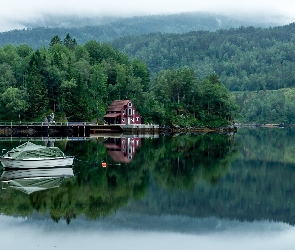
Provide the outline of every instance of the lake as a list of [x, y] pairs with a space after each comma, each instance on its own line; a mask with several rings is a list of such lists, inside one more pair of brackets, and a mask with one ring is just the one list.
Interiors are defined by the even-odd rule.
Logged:
[[67, 155], [75, 157], [73, 166], [47, 170], [0, 170], [1, 178], [0, 201], [1, 249], [83, 249], [88, 248], [119, 249], [286, 249], [295, 248], [295, 128], [240, 128], [236, 134], [193, 134], [153, 136], [148, 138], [138, 138], [134, 136], [125, 136], [113, 138], [70, 138], [61, 140], [54, 138], [24, 138], [20, 139], [2, 138], [0, 142], [0, 149], [9, 150], [29, 140], [36, 144], [57, 146]]

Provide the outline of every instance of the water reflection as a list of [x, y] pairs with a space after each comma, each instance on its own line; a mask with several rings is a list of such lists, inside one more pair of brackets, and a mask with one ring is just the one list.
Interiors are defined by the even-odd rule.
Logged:
[[[64, 179], [58, 188], [48, 189], [28, 195], [10, 188], [0, 190], [0, 221], [2, 226], [9, 225], [8, 230], [4, 230], [6, 242], [13, 242], [15, 234], [23, 235], [28, 232], [22, 241], [26, 241], [29, 235], [37, 235], [37, 242], [32, 237], [30, 242], [36, 242], [35, 248], [49, 249], [56, 247], [77, 249], [97, 243], [107, 248], [120, 249], [144, 248], [195, 249], [196, 244], [201, 248], [236, 249], [238, 244], [240, 249], [293, 249], [295, 217], [294, 187], [295, 177], [295, 156], [294, 145], [295, 130], [252, 130], [247, 129], [239, 131], [236, 135], [216, 134], [168, 136], [141, 139], [140, 146], [135, 148], [132, 160], [127, 162], [126, 157], [120, 164], [116, 164], [116, 159], [111, 157], [108, 151], [122, 151], [122, 139], [110, 140], [103, 138], [94, 138], [82, 141], [61, 141], [55, 143], [65, 154], [75, 156], [76, 160], [73, 166], [74, 177]], [[2, 148], [14, 148], [13, 142], [4, 142]], [[100, 167], [103, 160], [109, 164], [107, 168]], [[61, 231], [67, 237], [59, 237]], [[12, 215], [23, 217], [13, 219]], [[34, 248], [30, 243], [30, 250]]]
[[[62, 223], [57, 224], [48, 220], [17, 218], [0, 215], [0, 222], [3, 229], [1, 233], [1, 239], [4, 239], [1, 244], [2, 248], [6, 248], [37, 249], [73, 249], [90, 248], [96, 245], [106, 249], [167, 249], [207, 249], [223, 249], [232, 250], [236, 249], [247, 250], [275, 250], [280, 249], [289, 250], [294, 249], [294, 237], [295, 231], [293, 227], [283, 223], [261, 221], [263, 222], [246, 223], [248, 222], [241, 223], [237, 221], [219, 220], [214, 218], [208, 219], [202, 219], [186, 218], [177, 216], [167, 218], [147, 217], [140, 221], [141, 217], [137, 219], [127, 214], [112, 216], [108, 219], [93, 221], [86, 220], [82, 218], [78, 218], [69, 225]], [[177, 225], [181, 225], [186, 228], [185, 234], [180, 230], [172, 230], [166, 226], [171, 224], [173, 229]], [[147, 221], [149, 226], [152, 222], [156, 222], [155, 226], [150, 228], [144, 225]], [[135, 221], [139, 227], [129, 226]], [[188, 226], [184, 225], [188, 222]]]
[[73, 171], [71, 167], [65, 168], [55, 168], [41, 169], [35, 168], [37, 169], [15, 170], [4, 170], [0, 178], [0, 181], [8, 185], [8, 187], [21, 191], [27, 194], [31, 194], [38, 191], [43, 191], [48, 189], [55, 188], [59, 187], [65, 178], [73, 177]]
[[[216, 185], [228, 170], [237, 153], [232, 135], [223, 135], [213, 134], [211, 135], [185, 135], [174, 137], [146, 138], [98, 138], [82, 141], [68, 141], [59, 145], [67, 155], [75, 155], [76, 160], [73, 166], [74, 177], [64, 180], [60, 187], [55, 189], [47, 189], [41, 192], [31, 193], [29, 198], [23, 197], [19, 200], [8, 190], [1, 192], [2, 197], [1, 211], [6, 214], [13, 210], [15, 214], [28, 214], [34, 210], [45, 214], [49, 209], [51, 218], [57, 222], [64, 218], [68, 223], [80, 213], [92, 219], [109, 216], [119, 209], [131, 210], [135, 208], [145, 212], [149, 210], [149, 204], [155, 202], [160, 205], [172, 193], [184, 192], [189, 196], [194, 189], [201, 183], [211, 186]], [[107, 168], [100, 167], [103, 160], [109, 164]], [[159, 199], [155, 196], [158, 192], [166, 194]], [[114, 157], [111, 152], [117, 152], [121, 157]], [[7, 208], [8, 203], [15, 204]], [[144, 209], [141, 204], [146, 204]]]
[[141, 148], [141, 138], [131, 136], [129, 137], [125, 136], [123, 137], [110, 137], [105, 140], [104, 145], [106, 149], [108, 154], [112, 159], [114, 162], [121, 163], [130, 163], [134, 158], [136, 151], [140, 146]]

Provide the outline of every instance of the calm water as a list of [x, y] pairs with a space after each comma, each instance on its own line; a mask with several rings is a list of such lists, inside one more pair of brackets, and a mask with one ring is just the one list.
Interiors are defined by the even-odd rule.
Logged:
[[[75, 156], [74, 168], [20, 171], [0, 171], [2, 178], [0, 194], [0, 231], [1, 249], [7, 247], [26, 249], [78, 249], [93, 248], [114, 249], [213, 249], [295, 249], [295, 129], [251, 129], [241, 128], [236, 135], [218, 135], [214, 134], [194, 135], [162, 136], [158, 138], [95, 138], [76, 141], [69, 140], [43, 141], [36, 139], [31, 141], [37, 144], [55, 144], [67, 155]], [[0, 141], [0, 149], [10, 149], [25, 142], [26, 141]], [[31, 180], [24, 177], [36, 177]]]

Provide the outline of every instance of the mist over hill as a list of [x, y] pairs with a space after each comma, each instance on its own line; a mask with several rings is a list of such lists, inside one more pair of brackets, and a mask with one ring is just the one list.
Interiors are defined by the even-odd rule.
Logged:
[[247, 27], [249, 26], [267, 28], [271, 26], [279, 26], [288, 22], [286, 18], [282, 16], [274, 16], [270, 17], [264, 16], [228, 16], [217, 14], [201, 12], [195, 12], [191, 13], [186, 13], [166, 15], [159, 15], [141, 16], [125, 18], [119, 17], [92, 17], [49, 15], [42, 17], [33, 21], [23, 21], [20, 25], [27, 28], [19, 30], [13, 30], [0, 33], [0, 47], [9, 44], [16, 45], [23, 44], [27, 44], [35, 49], [39, 48], [43, 46], [48, 46], [52, 37], [56, 35], [64, 38], [68, 32], [77, 42], [83, 44], [90, 40], [96, 40], [102, 42], [108, 42], [121, 37], [130, 36], [135, 36], [152, 33], [185, 33], [191, 31], [196, 31], [200, 30], [209, 31], [215, 31], [219, 29], [224, 29], [237, 28], [242, 26]]

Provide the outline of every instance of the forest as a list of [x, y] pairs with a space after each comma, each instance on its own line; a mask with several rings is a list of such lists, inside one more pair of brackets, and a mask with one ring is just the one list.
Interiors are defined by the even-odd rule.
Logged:
[[103, 123], [102, 117], [104, 116], [107, 106], [114, 100], [131, 99], [143, 118], [143, 122], [164, 125], [193, 126], [224, 126], [232, 123], [237, 113], [238, 108], [231, 94], [220, 81], [218, 75], [212, 73], [201, 81], [196, 75], [193, 69], [189, 68], [161, 70], [151, 81], [149, 71], [146, 64], [136, 58], [132, 60], [125, 54], [109, 44], [91, 40], [82, 45], [78, 44], [76, 40], [68, 34], [63, 40], [57, 35], [51, 39], [48, 49], [43, 47], [34, 51], [27, 43], [18, 46], [8, 45], [0, 48], [0, 70], [1, 104], [0, 117], [1, 121], [43, 121], [46, 116], [54, 111], [56, 121], [90, 121], [98, 123]]
[[[0, 49], [2, 55], [0, 72], [4, 72], [0, 80], [3, 84], [2, 90], [6, 90], [9, 82], [18, 88], [17, 96], [29, 94], [22, 92], [30, 74], [28, 65], [34, 53], [40, 54], [40, 60], [44, 59], [41, 77], [47, 88], [49, 105], [40, 105], [46, 110], [30, 116], [27, 109], [30, 97], [26, 97], [27, 102], [18, 98], [18, 105], [13, 104], [9, 98], [9, 91], [2, 96], [3, 110], [1, 118], [7, 120], [38, 119], [41, 114], [50, 110], [61, 112], [70, 120], [99, 120], [111, 100], [129, 98], [133, 100], [147, 123], [192, 126], [216, 126], [234, 121], [241, 123], [257, 123], [294, 124], [295, 50], [295, 24], [269, 27], [239, 26], [240, 22], [218, 16], [185, 14], [179, 15], [124, 19], [117, 20], [110, 25], [94, 26], [67, 29], [63, 28], [40, 28], [0, 33], [0, 37], [4, 44]], [[75, 107], [74, 100], [69, 92], [60, 94], [77, 84], [79, 74], [80, 83], [85, 83], [85, 93], [88, 97], [91, 115], [84, 111], [77, 117], [73, 115]], [[211, 93], [205, 91], [207, 79], [218, 76], [218, 86], [225, 86], [231, 93], [226, 92], [226, 100], [220, 100], [220, 95], [214, 104], [213, 98], [206, 105], [203, 98], [205, 92], [210, 95], [218, 89], [212, 89]], [[61, 39], [69, 29], [73, 33], [75, 48], [68, 49]], [[105, 85], [96, 86], [99, 90], [95, 88], [93, 72], [102, 71], [100, 81], [106, 81]], [[219, 115], [212, 113], [223, 113], [227, 104], [231, 107], [220, 121], [212, 121]], [[52, 39], [56, 35], [62, 43], [53, 46]], [[23, 66], [12, 65], [14, 60], [18, 60]], [[95, 94], [99, 93], [102, 98], [100, 104]], [[14, 108], [12, 113], [5, 112], [10, 106]], [[165, 83], [164, 78], [170, 81], [164, 92]], [[118, 25], [122, 25], [123, 33], [118, 32]], [[189, 79], [193, 80], [193, 84], [184, 84]], [[165, 28], [160, 29], [159, 23], [163, 23]], [[195, 100], [195, 107], [189, 102]], [[179, 77], [179, 87], [175, 81]], [[232, 95], [235, 100], [227, 99]], [[236, 106], [234, 102], [238, 103], [239, 111]], [[221, 112], [215, 112], [217, 107]], [[21, 45], [21, 41], [28, 42]], [[75, 72], [75, 77], [70, 76]], [[180, 93], [183, 86], [184, 92]], [[96, 52], [91, 50], [102, 50]], [[186, 79], [181, 78], [187, 75]]]
[[295, 23], [283, 26], [266, 28], [242, 27], [237, 29], [219, 30], [214, 32], [206, 31], [196, 31], [183, 34], [165, 34], [157, 33], [139, 36], [135, 39], [131, 37], [123, 37], [111, 42], [118, 48], [133, 58], [138, 58], [147, 64], [152, 77], [157, 71], [173, 68], [192, 67], [200, 79], [206, 78], [208, 74], [214, 72], [220, 76], [220, 81], [233, 93], [240, 108], [240, 116], [235, 120], [244, 123], [256, 123], [260, 124], [269, 123], [294, 124], [294, 104], [295, 98], [294, 94], [295, 80], [295, 42], [294, 38], [295, 30]]
[[181, 34], [165, 34], [157, 33], [132, 37], [123, 37], [113, 41], [112, 44], [133, 58], [138, 58], [147, 64], [152, 76], [158, 70], [188, 66], [194, 68], [201, 79], [213, 72], [219, 75], [221, 80], [230, 91], [242, 91], [275, 90], [288, 87], [294, 87], [295, 83], [294, 62], [295, 57], [294, 48], [295, 23], [287, 25], [265, 29], [266, 28], [242, 27], [237, 29], [219, 30], [214, 32], [206, 31], [197, 31]]

